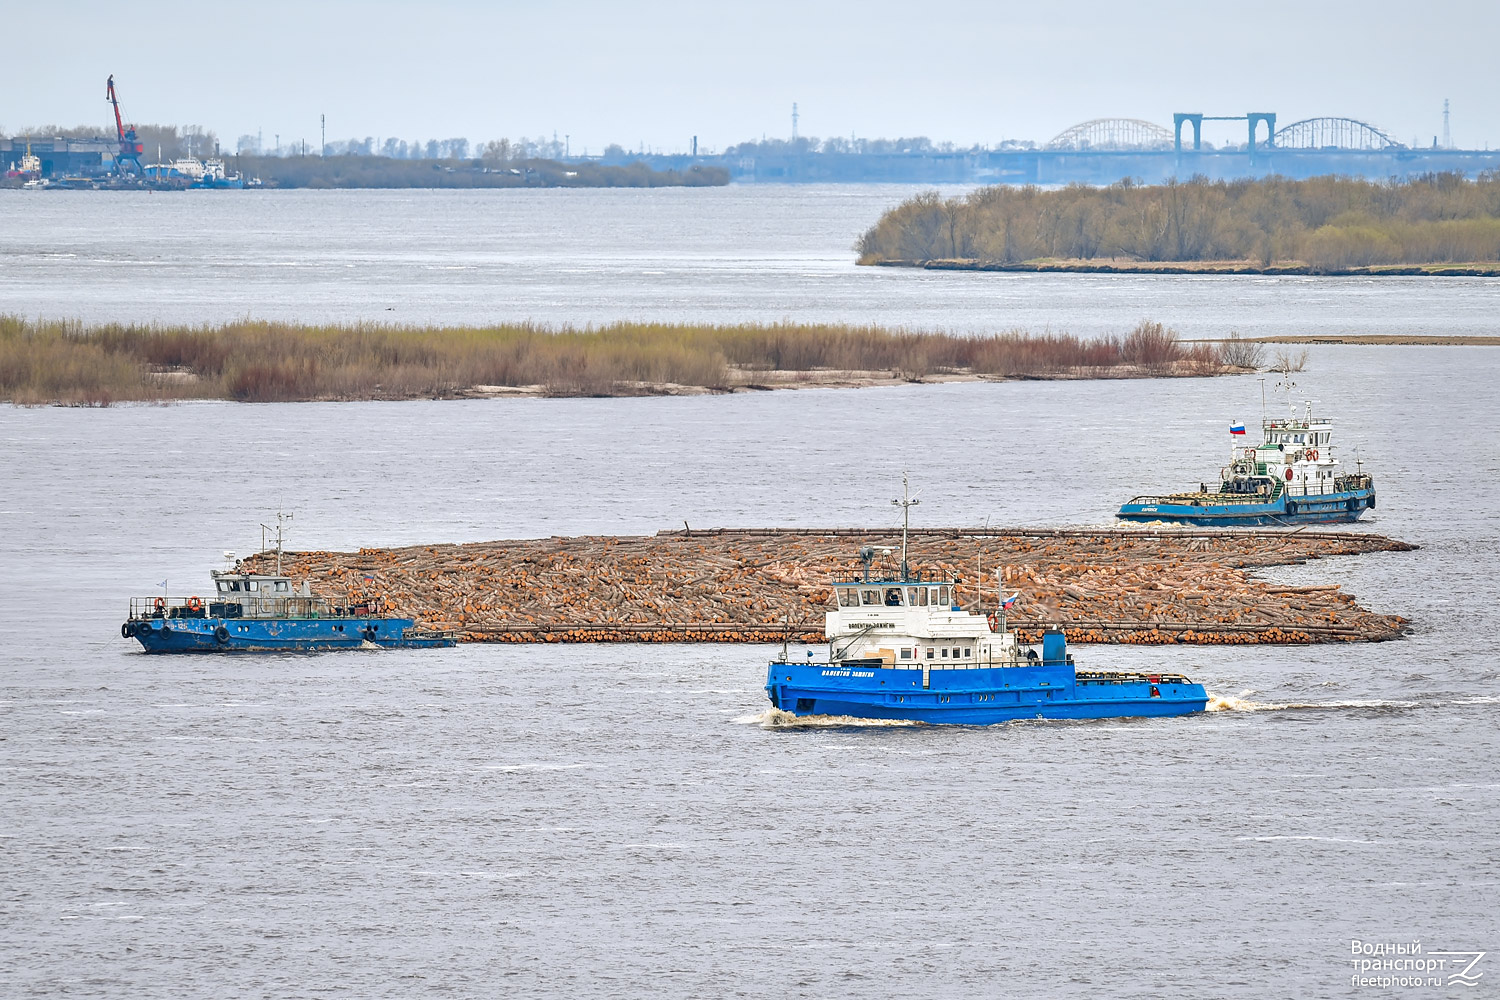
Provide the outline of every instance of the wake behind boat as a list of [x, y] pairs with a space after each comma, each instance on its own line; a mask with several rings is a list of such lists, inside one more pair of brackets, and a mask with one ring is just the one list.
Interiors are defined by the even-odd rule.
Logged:
[[[906, 531], [904, 526], [900, 573], [884, 578], [871, 575], [875, 549], [861, 549], [861, 578], [834, 583], [835, 608], [825, 615], [830, 657], [824, 662], [793, 662], [786, 654], [769, 665], [765, 689], [774, 708], [800, 716], [816, 715], [980, 725], [1023, 719], [1079, 719], [1181, 715], [1204, 711], [1208, 700], [1204, 687], [1177, 674], [1077, 671], [1061, 630], [1046, 630], [1039, 645], [1022, 644], [1005, 626], [1006, 599], [989, 615], [964, 611], [958, 604], [956, 583], [911, 573], [906, 560]], [[909, 498], [896, 502], [908, 507], [918, 502]]]
[[[1122, 506], [1116, 516], [1121, 520], [1136, 522], [1158, 521], [1212, 527], [1241, 527], [1354, 522], [1376, 502], [1373, 478], [1362, 472], [1362, 462], [1351, 475], [1333, 455], [1331, 417], [1314, 417], [1310, 401], [1302, 418], [1291, 415], [1284, 419], [1263, 419], [1263, 442], [1256, 447], [1232, 447], [1230, 459], [1211, 486], [1203, 482], [1198, 491], [1156, 496], [1138, 496]], [[1229, 432], [1235, 441], [1243, 440], [1245, 426], [1236, 423]]]

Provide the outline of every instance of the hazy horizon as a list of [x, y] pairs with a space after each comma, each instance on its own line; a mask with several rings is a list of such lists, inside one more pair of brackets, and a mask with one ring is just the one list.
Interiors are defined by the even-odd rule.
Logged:
[[[103, 82], [113, 72], [127, 115], [137, 123], [205, 126], [231, 150], [238, 135], [261, 133], [264, 146], [319, 143], [319, 114], [326, 114], [328, 140], [567, 137], [572, 152], [599, 152], [608, 142], [666, 152], [687, 151], [695, 134], [702, 149], [791, 134], [791, 105], [798, 102], [801, 136], [878, 138], [922, 135], [964, 146], [1019, 139], [1043, 142], [1079, 121], [1103, 117], [1141, 118], [1170, 128], [1174, 111], [1237, 116], [1249, 111], [1275, 112], [1280, 125], [1325, 114], [1366, 120], [1402, 143], [1430, 144], [1442, 132], [1442, 100], [1452, 101], [1452, 143], [1465, 148], [1493, 147], [1500, 138], [1500, 112], [1484, 97], [1494, 82], [1488, 46], [1500, 24], [1500, 7], [1486, 4], [1262, 4], [1253, 14], [1212, 15], [1190, 3], [1121, 5], [1085, 0], [1065, 8], [959, 2], [923, 19], [889, 0], [861, 4], [797, 5], [778, 0], [747, 10], [665, 2], [628, 7], [583, 0], [563, 8], [448, 0], [421, 5], [335, 0], [315, 6], [272, 0], [227, 26], [210, 21], [201, 5], [170, 0], [132, 9], [81, 0], [64, 17], [32, 4], [7, 14], [15, 45], [0, 100], [0, 128], [11, 134], [38, 125], [113, 127]], [[1205, 140], [1243, 141], [1243, 122], [1206, 125]]]

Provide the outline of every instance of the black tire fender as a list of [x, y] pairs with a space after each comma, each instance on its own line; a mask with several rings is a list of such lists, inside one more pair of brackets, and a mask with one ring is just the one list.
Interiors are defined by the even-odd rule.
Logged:
[[220, 644], [227, 643], [229, 636], [229, 632], [226, 627], [221, 624], [214, 631], [214, 639]]

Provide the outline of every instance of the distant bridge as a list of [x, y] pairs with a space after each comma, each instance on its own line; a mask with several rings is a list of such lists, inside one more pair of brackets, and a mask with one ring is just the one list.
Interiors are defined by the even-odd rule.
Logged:
[[[1058, 134], [1042, 148], [1047, 152], [1142, 152], [1184, 148], [1182, 134], [1184, 124], [1192, 128], [1191, 150], [1201, 150], [1201, 125], [1203, 121], [1245, 121], [1248, 125], [1248, 146], [1251, 151], [1273, 148], [1369, 151], [1403, 149], [1407, 147], [1374, 125], [1347, 117], [1320, 117], [1301, 120], [1276, 130], [1274, 113], [1252, 113], [1242, 116], [1210, 116], [1194, 113], [1174, 114], [1174, 130], [1144, 120], [1125, 118], [1102, 118], [1079, 123]], [[1264, 126], [1257, 139], [1257, 126]]]
[[1163, 127], [1141, 119], [1103, 118], [1083, 122], [1061, 132], [1043, 147], [1049, 151], [1150, 151], [1172, 149], [1173, 137], [1171, 131]]

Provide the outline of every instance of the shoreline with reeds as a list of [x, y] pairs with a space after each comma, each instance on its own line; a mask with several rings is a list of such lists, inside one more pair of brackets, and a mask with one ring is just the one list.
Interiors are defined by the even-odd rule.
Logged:
[[601, 397], [726, 393], [794, 388], [849, 388], [924, 382], [1197, 377], [1244, 371], [1243, 346], [1183, 342], [1171, 328], [1145, 320], [1123, 335], [1084, 339], [1067, 334], [1008, 332], [972, 336], [864, 326], [792, 323], [724, 325], [619, 323], [597, 328], [551, 327], [522, 323], [480, 328], [391, 326], [374, 324], [319, 326], [249, 321], [201, 327], [97, 325], [0, 316], [0, 401], [20, 405], [107, 406], [116, 402], [167, 402], [198, 399], [265, 402], [457, 399], [506, 396]]
[[1050, 260], [1008, 263], [974, 259], [934, 259], [930, 260], [862, 260], [857, 263], [870, 266], [914, 268], [930, 270], [1033, 273], [1235, 276], [1401, 277], [1408, 276], [1443, 277], [1500, 277], [1500, 264], [1452, 264], [1446, 263], [1320, 267], [1299, 262], [1265, 265], [1242, 261], [1173, 261], [1169, 262]]

